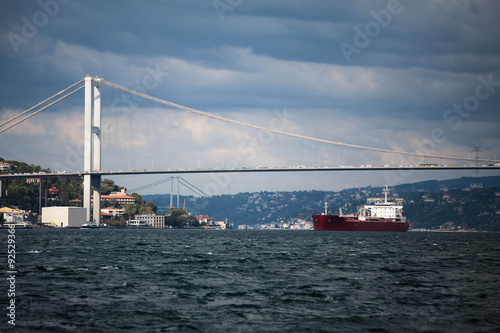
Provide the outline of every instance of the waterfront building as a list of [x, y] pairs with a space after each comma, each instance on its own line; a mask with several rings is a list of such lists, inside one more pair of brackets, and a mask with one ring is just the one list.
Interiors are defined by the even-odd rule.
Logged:
[[25, 227], [32, 226], [38, 222], [38, 214], [28, 211], [10, 208], [8, 207], [4, 207], [0, 209], [0, 214], [3, 218], [5, 225], [13, 224], [17, 227]]
[[145, 214], [141, 215], [136, 215], [134, 220], [145, 221], [146, 225], [150, 227], [157, 228], [165, 228], [165, 215], [148, 214]]
[[104, 214], [106, 214], [106, 216], [115, 217], [120, 217], [125, 213], [125, 209], [116, 208], [112, 207], [108, 207], [106, 208], [102, 208], [101, 211], [101, 215]]
[[309, 221], [305, 221], [305, 220], [300, 219], [295, 222], [295, 223], [290, 225], [290, 229], [295, 230], [312, 230], [314, 229], [313, 222]]
[[234, 227], [229, 223], [228, 223], [227, 219], [224, 221], [214, 221], [214, 224], [215, 228], [220, 229], [231, 229]]
[[81, 227], [86, 222], [86, 209], [81, 207], [74, 207], [57, 206], [53, 207], [42, 207], [42, 223], [48, 226], [61, 227]]
[[200, 216], [196, 216], [196, 218], [200, 224], [205, 222], [206, 226], [214, 226], [214, 218], [209, 217], [204, 215], [198, 215]]
[[146, 227], [148, 226], [146, 221], [144, 220], [133, 219], [126, 222], [127, 225], [131, 227]]

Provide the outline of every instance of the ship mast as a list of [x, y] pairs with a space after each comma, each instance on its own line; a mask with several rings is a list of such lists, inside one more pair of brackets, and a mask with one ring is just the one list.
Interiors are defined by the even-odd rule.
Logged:
[[328, 210], [327, 212], [328, 204], [325, 200], [325, 205], [324, 206], [325, 210], [324, 215], [328, 215]]
[[383, 203], [387, 204], [388, 203], [387, 199], [389, 191], [388, 186], [387, 184], [385, 189], [383, 189], [383, 190], [385, 197], [385, 202]]

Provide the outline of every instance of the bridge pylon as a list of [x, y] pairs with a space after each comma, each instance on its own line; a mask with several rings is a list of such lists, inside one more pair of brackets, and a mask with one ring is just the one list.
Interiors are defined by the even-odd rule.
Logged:
[[[87, 75], [85, 78], [85, 93], [84, 108], [85, 112], [84, 123], [84, 172], [101, 171], [101, 99], [100, 88], [101, 84], [100, 80], [97, 76], [94, 78]], [[84, 175], [84, 207], [86, 210], [87, 220], [100, 223], [101, 217], [101, 175]], [[91, 214], [92, 200], [92, 187], [93, 189], [93, 214]]]

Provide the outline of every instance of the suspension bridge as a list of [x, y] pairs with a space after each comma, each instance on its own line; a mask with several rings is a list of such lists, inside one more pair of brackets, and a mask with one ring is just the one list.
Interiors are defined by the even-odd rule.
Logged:
[[[84, 139], [83, 170], [74, 172], [30, 173], [20, 174], [16, 173], [0, 174], [0, 189], [2, 180], [26, 178], [75, 177], [83, 177], [84, 191], [84, 204], [88, 220], [92, 221], [92, 215], [99, 224], [100, 216], [101, 176], [167, 174], [171, 175], [182, 174], [282, 172], [311, 172], [405, 170], [491, 170], [500, 169], [500, 160], [446, 156], [393, 150], [364, 146], [301, 135], [283, 131], [273, 128], [260, 126], [198, 110], [177, 104], [134, 90], [121, 86], [98, 77], [88, 76], [56, 94], [0, 124], [0, 134], [7, 131], [83, 89], [84, 89]], [[101, 113], [101, 89], [103, 85], [168, 107], [177, 109], [214, 120], [290, 138], [340, 147], [416, 158], [430, 158], [445, 161], [460, 161], [472, 163], [468, 165], [448, 165], [426, 164], [374, 166], [370, 165], [358, 166], [304, 166], [306, 165], [275, 167], [269, 166], [245, 167], [236, 165], [232, 167], [218, 168], [191, 168], [127, 170], [102, 170], [101, 155], [102, 128]], [[94, 197], [94, 205], [91, 204]]]

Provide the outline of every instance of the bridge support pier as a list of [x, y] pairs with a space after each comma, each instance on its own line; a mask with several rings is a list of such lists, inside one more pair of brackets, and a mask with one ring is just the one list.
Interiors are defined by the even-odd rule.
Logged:
[[100, 223], [101, 219], [101, 176], [99, 175], [92, 175], [91, 178], [91, 183], [93, 187], [93, 197], [94, 201], [93, 208], [93, 220], [97, 222], [98, 223]]
[[91, 221], [91, 208], [92, 200], [91, 202], [92, 197], [91, 190], [91, 176], [89, 175], [84, 175], [83, 185], [84, 189], [83, 198], [83, 206], [86, 210], [86, 217], [87, 221]]
[[[100, 78], [85, 77], [85, 107], [84, 140], [84, 172], [101, 171], [101, 107]], [[86, 210], [87, 220], [100, 223], [101, 217], [101, 175], [84, 175], [84, 207]], [[93, 195], [94, 199], [92, 203], [92, 187], [93, 189]], [[94, 95], [92, 98], [92, 86]], [[93, 215], [92, 212], [92, 205], [93, 203]], [[92, 108], [92, 99], [94, 103]]]

